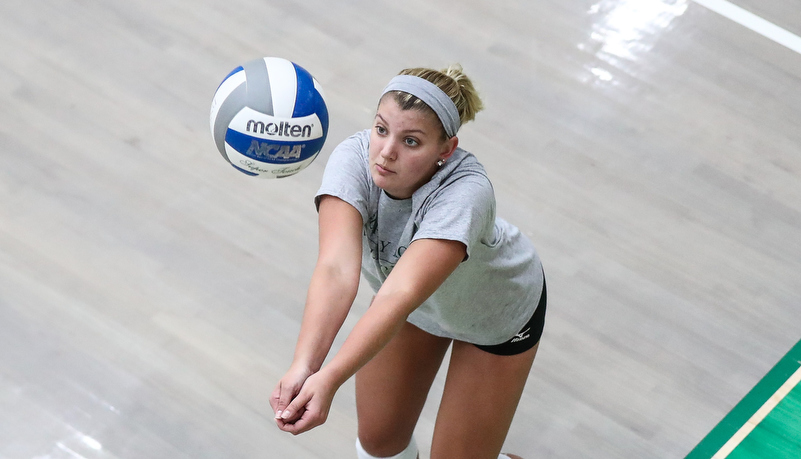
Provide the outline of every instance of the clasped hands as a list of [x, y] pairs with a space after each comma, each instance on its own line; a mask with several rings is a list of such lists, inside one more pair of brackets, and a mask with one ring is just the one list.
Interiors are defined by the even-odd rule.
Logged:
[[287, 372], [278, 383], [270, 398], [270, 403], [274, 412], [277, 425], [281, 430], [296, 435], [307, 431], [322, 424], [326, 421], [337, 386], [322, 372], [314, 372], [307, 368], [294, 365]]

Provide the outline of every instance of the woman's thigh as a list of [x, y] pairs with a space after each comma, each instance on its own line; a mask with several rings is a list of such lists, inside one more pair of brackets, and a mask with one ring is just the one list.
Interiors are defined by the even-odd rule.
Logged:
[[393, 456], [407, 447], [427, 397], [429, 390], [441, 364], [451, 340], [435, 336], [421, 330], [407, 322], [401, 330], [387, 345], [356, 374], [356, 399], [358, 419], [358, 435], [362, 445], [368, 453], [380, 457]]
[[528, 377], [538, 346], [517, 355], [505, 356], [488, 353], [471, 344], [454, 341], [445, 387], [436, 422], [431, 453], [431, 459], [457, 458], [462, 459], [496, 459], [501, 450]]

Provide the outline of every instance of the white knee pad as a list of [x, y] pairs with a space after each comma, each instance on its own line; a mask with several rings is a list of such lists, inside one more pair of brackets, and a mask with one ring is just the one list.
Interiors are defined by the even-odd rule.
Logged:
[[398, 454], [390, 457], [383, 458], [379, 458], [371, 455], [365, 451], [357, 437], [356, 442], [357, 458], [360, 459], [417, 459], [418, 453], [418, 449], [414, 437], [412, 437], [411, 441], [405, 450]]

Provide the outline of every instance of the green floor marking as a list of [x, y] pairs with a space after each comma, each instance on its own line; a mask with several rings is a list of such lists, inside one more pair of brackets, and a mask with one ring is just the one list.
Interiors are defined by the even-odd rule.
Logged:
[[[799, 406], [801, 402], [801, 385], [797, 385], [743, 441], [727, 458], [732, 459], [761, 458], [801, 458], [801, 444], [798, 439], [801, 434], [801, 413]], [[773, 368], [689, 454], [685, 459], [710, 459], [801, 366], [801, 341], [799, 341]], [[767, 449], [777, 444], [783, 445], [784, 451], [780, 450], [774, 455], [766, 455]]]
[[788, 394], [754, 430], [728, 457], [728, 459], [769, 458], [774, 459], [796, 459], [801, 458], [801, 384], [797, 386]]

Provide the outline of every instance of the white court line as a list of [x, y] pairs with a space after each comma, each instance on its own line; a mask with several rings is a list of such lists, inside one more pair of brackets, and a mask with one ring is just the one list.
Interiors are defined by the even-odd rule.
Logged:
[[801, 37], [779, 27], [768, 21], [725, 0], [693, 0], [694, 2], [707, 8], [727, 18], [764, 36], [769, 39], [790, 49], [801, 54]]
[[711, 459], [725, 459], [746, 437], [779, 403], [801, 380], [801, 368], [799, 368], [762, 406], [723, 446]]

